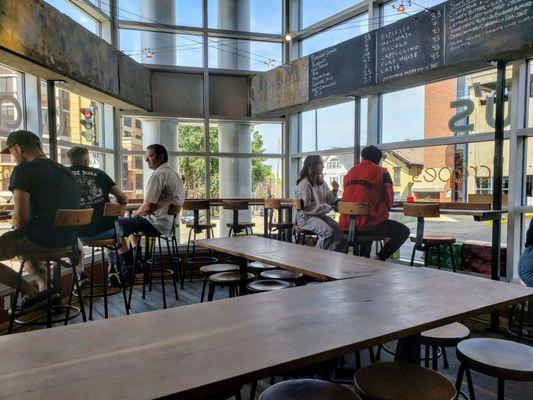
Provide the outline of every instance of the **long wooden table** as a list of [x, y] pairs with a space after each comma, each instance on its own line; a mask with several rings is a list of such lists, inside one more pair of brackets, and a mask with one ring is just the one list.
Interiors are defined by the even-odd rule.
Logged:
[[[496, 219], [507, 213], [507, 210], [481, 210], [461, 209], [455, 208], [451, 209], [444, 208], [440, 208], [440, 214], [447, 215], [469, 216], [473, 217], [475, 221], [487, 221]], [[403, 207], [392, 207], [390, 211], [393, 212], [399, 213], [399, 212], [403, 213]]]
[[352, 351], [395, 339], [413, 337], [419, 332], [523, 300], [533, 295], [533, 289], [510, 284], [423, 268], [400, 268], [369, 276], [229, 299], [51, 329], [0, 337], [0, 353], [4, 362], [0, 363], [0, 399], [68, 399], [86, 396], [92, 399], [153, 399], [160, 398], [191, 399], [292, 369], [323, 361]]
[[345, 279], [372, 275], [380, 271], [396, 269], [409, 268], [402, 265], [359, 257], [347, 254], [329, 251], [282, 241], [248, 235], [250, 236], [231, 237], [197, 240], [195, 245], [238, 257], [246, 260], [259, 261], [276, 266], [283, 269], [291, 270], [322, 281]]

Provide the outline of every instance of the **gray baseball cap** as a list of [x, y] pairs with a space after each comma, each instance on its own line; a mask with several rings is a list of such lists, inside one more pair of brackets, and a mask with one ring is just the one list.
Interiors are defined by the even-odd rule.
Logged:
[[8, 137], [5, 147], [0, 151], [1, 154], [9, 154], [9, 148], [16, 144], [21, 145], [26, 145], [30, 144], [34, 145], [41, 146], [41, 141], [39, 137], [31, 131], [23, 130], [16, 130], [11, 133]]

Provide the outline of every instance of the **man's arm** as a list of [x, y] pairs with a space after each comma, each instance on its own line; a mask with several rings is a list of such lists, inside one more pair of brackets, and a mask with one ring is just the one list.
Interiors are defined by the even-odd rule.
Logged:
[[24, 190], [18, 189], [14, 189], [14, 202], [13, 225], [14, 229], [18, 229], [28, 224], [30, 217], [30, 194]]
[[392, 179], [388, 171], [383, 172], [383, 182], [384, 186], [383, 195], [383, 199], [389, 210], [394, 204], [394, 195], [393, 184]]
[[154, 174], [150, 176], [150, 177], [147, 183], [144, 195], [144, 202], [137, 210], [132, 213], [132, 216], [143, 216], [147, 215], [151, 213], [155, 210], [157, 202], [158, 202], [162, 192], [164, 184], [163, 181], [163, 177]]
[[134, 217], [139, 216], [143, 216], [147, 215], [151, 213], [155, 210], [157, 204], [145, 201], [142, 204], [139, 208], [132, 213], [133, 218]]
[[128, 198], [126, 194], [122, 191], [118, 185], [113, 185], [110, 189], [110, 193], [116, 198], [118, 203], [121, 204], [127, 204]]

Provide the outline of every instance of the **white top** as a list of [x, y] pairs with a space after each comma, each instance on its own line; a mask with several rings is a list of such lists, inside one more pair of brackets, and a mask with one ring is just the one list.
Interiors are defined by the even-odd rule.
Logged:
[[152, 213], [144, 217], [163, 235], [170, 236], [174, 228], [173, 223], [173, 216], [168, 214], [169, 206], [175, 204], [183, 205], [184, 201], [185, 193], [182, 181], [174, 170], [166, 163], [164, 163], [154, 170], [147, 183], [144, 196], [145, 201], [156, 205]]
[[337, 198], [336, 193], [330, 190], [328, 185], [324, 182], [323, 184], [312, 186], [308, 179], [304, 178], [297, 186], [295, 193], [297, 199], [302, 199], [304, 207], [300, 212], [310, 215], [325, 215], [333, 209], [329, 204], [334, 202]]

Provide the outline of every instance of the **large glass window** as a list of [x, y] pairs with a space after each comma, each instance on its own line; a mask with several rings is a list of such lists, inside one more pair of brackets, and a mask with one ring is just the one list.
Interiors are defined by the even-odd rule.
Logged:
[[260, 153], [281, 154], [282, 150], [282, 124], [224, 121], [210, 121], [210, 143], [212, 152], [235, 153]]
[[233, 30], [234, 31], [256, 32], [261, 33], [282, 34], [282, 0], [272, 0], [268, 1], [260, 0], [239, 1], [227, 0], [209, 0], [208, 5], [208, 20], [209, 28]]
[[138, 62], [148, 64], [173, 65], [195, 67], [203, 67], [203, 41], [202, 36], [198, 35], [164, 33], [160, 32], [144, 31], [125, 29], [119, 29], [119, 36], [120, 50]]
[[176, 0], [172, 3], [167, 1], [163, 2], [156, 0], [120, 0], [119, 3], [118, 15], [120, 20], [126, 20], [173, 25], [183, 26], [202, 27], [203, 20], [202, 15], [202, 1], [194, 0]]
[[[431, 7], [444, 2], [444, 0], [419, 0], [407, 3], [407, 1], [401, 3], [397, 0], [393, 0], [386, 3], [381, 6], [381, 27], [395, 22], [399, 20], [410, 16]], [[401, 8], [398, 7], [402, 4], [405, 8], [405, 12], [401, 12]]]
[[355, 123], [355, 114], [354, 101], [344, 103], [301, 113], [302, 123], [301, 150], [302, 152], [326, 150], [336, 148], [354, 147]]
[[[382, 105], [382, 143], [450, 136], [458, 136], [479, 133], [494, 132], [495, 120], [496, 69], [490, 69], [446, 80], [381, 95]], [[509, 107], [509, 94], [511, 89], [512, 75], [512, 69], [510, 65], [507, 69], [507, 95], [505, 99], [505, 128], [509, 129], [510, 120]]]
[[363, 1], [364, 0], [331, 0], [327, 1], [319, 0], [301, 0], [301, 28], [305, 28], [330, 16], [340, 12]]
[[123, 150], [138, 151], [143, 151], [149, 145], [155, 143], [160, 143], [166, 146], [168, 151], [173, 152], [203, 152], [205, 149], [205, 143], [204, 126], [202, 121], [192, 120], [183, 120], [175, 118], [138, 118], [126, 116], [121, 119], [122, 143]]
[[280, 66], [282, 63], [282, 43], [260, 41], [242, 40], [223, 38], [209, 38], [208, 44], [209, 64], [209, 68], [217, 68], [243, 70], [264, 71]]
[[529, 78], [528, 82], [529, 86], [528, 105], [527, 126], [531, 128], [532, 126], [533, 128], [533, 60], [530, 60], [528, 64], [529, 74]]
[[23, 127], [24, 123], [24, 109], [23, 78], [23, 74], [12, 69], [0, 65], [0, 133], [4, 133], [7, 134], [12, 131]]
[[100, 24], [94, 19], [73, 4], [67, 0], [44, 0], [49, 4], [72, 19], [79, 24], [91, 32], [97, 35], [100, 35]]
[[318, 33], [308, 38], [304, 39], [301, 43], [301, 56], [304, 56], [334, 45], [360, 35], [368, 31], [368, 14], [364, 13], [344, 23], [338, 25], [323, 32]]

